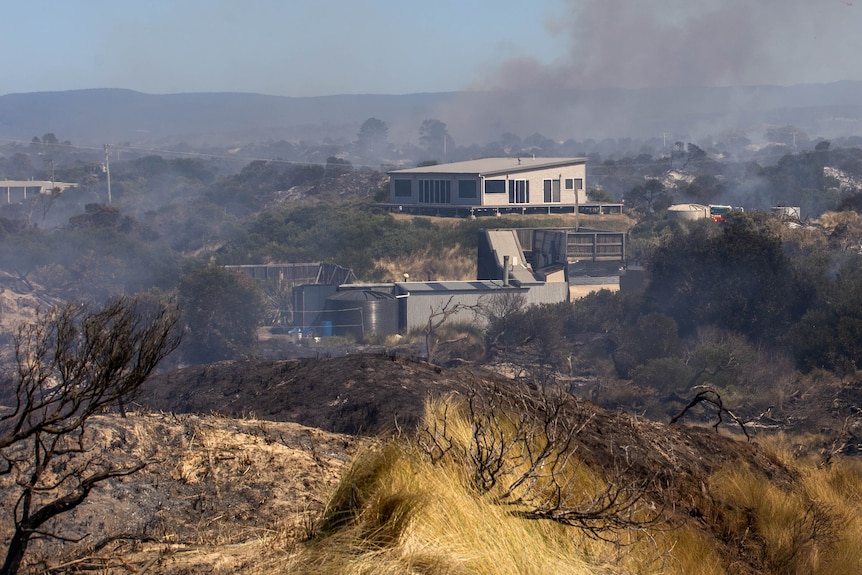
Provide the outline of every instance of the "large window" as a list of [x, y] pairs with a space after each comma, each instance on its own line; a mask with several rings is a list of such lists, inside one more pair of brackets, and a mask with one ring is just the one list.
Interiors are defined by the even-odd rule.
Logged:
[[458, 198], [477, 198], [477, 180], [458, 180]]
[[558, 203], [561, 201], [560, 184], [561, 183], [559, 179], [552, 180], [547, 178], [544, 182], [544, 203]]
[[405, 179], [394, 179], [394, 197], [412, 197], [412, 181]]
[[485, 193], [499, 193], [503, 194], [506, 193], [506, 180], [485, 180]]
[[529, 180], [509, 180], [509, 203], [514, 204], [524, 204], [530, 202], [529, 193]]
[[451, 203], [451, 180], [419, 180], [419, 203], [438, 204]]
[[574, 179], [572, 178], [566, 178], [565, 181], [565, 189], [570, 190], [579, 190], [583, 189], [583, 179], [579, 178]]

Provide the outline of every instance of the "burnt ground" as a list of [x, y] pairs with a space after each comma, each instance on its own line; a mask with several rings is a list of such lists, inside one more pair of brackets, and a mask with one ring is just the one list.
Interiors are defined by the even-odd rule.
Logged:
[[[289, 421], [332, 433], [374, 437], [398, 431], [412, 432], [420, 421], [427, 397], [492, 389], [497, 394], [518, 394], [525, 391], [524, 385], [477, 366], [444, 368], [385, 352], [323, 359], [312, 358], [221, 363], [187, 368], [152, 378], [138, 401], [145, 408], [180, 413], [216, 413], [231, 417], [250, 417], [274, 421]], [[671, 425], [620, 412], [606, 410], [585, 400], [575, 398], [572, 424], [582, 428], [576, 440], [579, 456], [591, 465], [623, 474], [633, 483], [647, 482], [656, 486], [656, 498], [678, 498], [726, 464], [742, 459], [771, 477], [783, 472], [734, 426]]]
[[[331, 433], [372, 436], [415, 429], [429, 396], [483, 389], [505, 394], [523, 392], [523, 384], [476, 366], [444, 368], [385, 352], [322, 359], [312, 358], [221, 363], [183, 369], [152, 378], [138, 403], [150, 409], [178, 412], [217, 413], [232, 417], [252, 416], [261, 420], [290, 421]], [[703, 490], [711, 475], [731, 465], [745, 465], [776, 483], [790, 485], [795, 479], [791, 472], [754, 441], [747, 441], [742, 433], [727, 424], [715, 430], [711, 426], [661, 423], [619, 411], [609, 411], [580, 398], [573, 401], [572, 423], [580, 428], [574, 443], [579, 458], [594, 469], [601, 469], [625, 484], [641, 488], [654, 507], [665, 511], [675, 522], [694, 521], [711, 536], [714, 509]], [[723, 542], [727, 556], [735, 556], [738, 573], [757, 573], [758, 567], [737, 540]]]
[[218, 413], [234, 417], [252, 416], [273, 421], [289, 421], [335, 433], [373, 436], [393, 431], [397, 428], [410, 429], [416, 426], [423, 412], [425, 401], [430, 396], [465, 390], [471, 381], [479, 377], [495, 377], [492, 373], [480, 368], [445, 369], [388, 352], [319, 359], [315, 358], [233, 361], [185, 368], [151, 377], [137, 401], [146, 408], [181, 413]]
[[[68, 563], [109, 573], [150, 572], [173, 573], [223, 573], [254, 572], [262, 557], [285, 553], [304, 536], [351, 457], [375, 438], [400, 430], [409, 433], [419, 423], [428, 397], [492, 386], [517, 389], [520, 384], [483, 367], [465, 362], [442, 368], [414, 359], [420, 349], [348, 346], [316, 349], [272, 338], [262, 341], [260, 359], [224, 362], [160, 372], [145, 384], [132, 417], [100, 416], [96, 428], [107, 438], [123, 437], [125, 451], [143, 454], [154, 462], [139, 473], [96, 489], [86, 503], [60, 521], [56, 532], [82, 540], [78, 543], [41, 542], [30, 557], [40, 569]], [[716, 431], [693, 416], [674, 426], [577, 400], [577, 418], [582, 428], [575, 441], [579, 459], [631, 485], [643, 486], [657, 509], [671, 509], [678, 521], [695, 521], [707, 536], [720, 538], [704, 488], [711, 475], [729, 465], [743, 464], [779, 483], [794, 482], [792, 474], [763, 449], [726, 423]], [[795, 420], [806, 421], [807, 430], [831, 430], [833, 441], [815, 447], [830, 453], [859, 451], [858, 427], [846, 423], [858, 420], [862, 410], [862, 384], [846, 383], [800, 390], [791, 402]], [[28, 287], [9, 275], [0, 277], [0, 323], [4, 329], [31, 318], [33, 310], [47, 302], [25, 296]], [[753, 557], [739, 541], [727, 540], [724, 548], [743, 574], [759, 572]], [[11, 508], [12, 490], [0, 480], [0, 507]], [[9, 516], [0, 517], [0, 541], [10, 532]], [[119, 533], [130, 536], [98, 546]], [[119, 445], [115, 439], [105, 439], [105, 445]], [[590, 382], [584, 382], [582, 391], [589, 393]]]
[[[478, 366], [438, 367], [387, 351], [334, 357], [224, 362], [161, 373], [149, 380], [138, 400], [138, 412], [126, 420], [110, 415], [101, 416], [100, 433], [123, 439], [125, 453], [149, 453], [154, 463], [143, 471], [97, 490], [88, 502], [65, 519], [74, 536], [86, 536], [80, 544], [36, 549], [33, 556], [45, 566], [78, 560], [109, 573], [126, 573], [156, 561], [161, 573], [221, 573], [252, 572], [263, 556], [286, 552], [305, 533], [352, 455], [377, 438], [399, 430], [409, 434], [420, 421], [427, 397], [482, 389], [504, 394], [525, 393], [525, 385]], [[717, 538], [739, 573], [757, 573], [756, 553], [716, 530], [715, 509], [703, 489], [711, 475], [731, 465], [745, 465], [779, 485], [792, 483], [797, 478], [767, 451], [730, 426], [670, 425], [618, 411], [607, 410], [580, 398], [571, 405], [572, 424], [580, 428], [573, 445], [581, 461], [625, 484], [638, 487], [651, 502], [677, 522], [695, 522], [707, 536]], [[127, 532], [132, 536], [90, 551], [93, 544], [112, 534]], [[103, 444], [115, 444], [117, 439], [104, 439]]]

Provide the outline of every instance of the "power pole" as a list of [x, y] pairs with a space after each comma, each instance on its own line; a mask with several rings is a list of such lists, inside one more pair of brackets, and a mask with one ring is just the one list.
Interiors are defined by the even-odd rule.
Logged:
[[112, 201], [111, 192], [111, 182], [109, 162], [109, 148], [107, 144], [104, 145], [105, 157], [105, 166], [107, 181], [107, 196], [109, 205]]

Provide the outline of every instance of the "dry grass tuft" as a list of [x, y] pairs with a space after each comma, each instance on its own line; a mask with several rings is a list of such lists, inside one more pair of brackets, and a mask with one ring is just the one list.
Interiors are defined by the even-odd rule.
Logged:
[[[659, 566], [669, 573], [689, 573], [672, 566], [692, 563], [669, 560], [657, 547], [654, 538], [633, 531], [621, 534], [617, 543], [588, 537], [585, 532], [549, 521], [531, 520], [517, 514], [518, 508], [500, 500], [501, 487], [485, 493], [477, 492], [468, 457], [431, 457], [428, 449], [402, 438], [359, 454], [334, 492], [316, 529], [317, 536], [285, 564], [272, 564], [266, 572], [336, 573], [353, 574], [376, 573], [418, 573], [436, 575], [463, 573], [497, 575], [560, 573], [589, 574], [653, 572]], [[428, 428], [445, 429], [446, 441], [464, 445], [472, 441], [474, 430], [459, 401], [429, 401], [425, 422]], [[566, 471], [570, 501], [589, 501], [608, 485], [603, 478], [572, 458]], [[500, 431], [513, 430], [517, 424], [513, 421], [501, 421]], [[514, 449], [512, 465], [524, 465]]]
[[477, 272], [475, 254], [465, 254], [463, 248], [457, 244], [440, 250], [430, 251], [399, 258], [382, 258], [375, 262], [376, 267], [383, 271], [384, 280], [393, 281], [403, 281], [404, 273], [408, 273], [411, 281], [438, 281], [475, 280]]
[[774, 448], [774, 458], [783, 460], [799, 478], [790, 485], [781, 485], [741, 464], [729, 468], [714, 476], [709, 488], [719, 509], [719, 517], [726, 534], [740, 546], [761, 557], [768, 573], [862, 573], [862, 522], [859, 518], [862, 511], [862, 464], [856, 460], [834, 459], [827, 465], [818, 465], [812, 460], [793, 460], [787, 450]]
[[[652, 522], [642, 528], [618, 532], [613, 540], [601, 540], [580, 529], [551, 522], [525, 519], [514, 506], [499, 499], [499, 485], [488, 491], [477, 490], [467, 454], [476, 429], [465, 413], [463, 400], [431, 400], [426, 406], [424, 446], [404, 437], [360, 454], [335, 490], [311, 543], [299, 546], [288, 560], [270, 564], [261, 573], [281, 572], [362, 574], [369, 573], [447, 574], [636, 573], [719, 575], [734, 573], [862, 573], [862, 462], [834, 459], [830, 465], [818, 467], [814, 461], [794, 459], [792, 451], [776, 444], [765, 447], [773, 461], [788, 469], [794, 481], [777, 482], [743, 463], [734, 464], [713, 475], [702, 489], [703, 517]], [[572, 456], [561, 471], [568, 502], [588, 502], [607, 485], [608, 478]], [[516, 421], [502, 417], [497, 431], [506, 434], [516, 427]], [[513, 450], [507, 465], [516, 470], [518, 451]]]

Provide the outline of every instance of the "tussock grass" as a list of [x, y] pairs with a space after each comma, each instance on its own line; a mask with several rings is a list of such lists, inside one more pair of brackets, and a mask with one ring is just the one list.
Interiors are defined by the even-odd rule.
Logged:
[[452, 246], [396, 258], [382, 258], [375, 261], [375, 265], [382, 273], [385, 280], [392, 281], [403, 281], [403, 274], [408, 273], [411, 281], [475, 280], [477, 271], [475, 254], [465, 250], [457, 244]]
[[503, 506], [494, 505], [479, 497], [464, 484], [462, 475], [456, 466], [436, 466], [403, 445], [390, 444], [358, 459], [333, 496], [319, 529], [320, 536], [291, 563], [290, 572], [363, 574], [367, 573], [484, 574], [611, 573], [609, 569], [590, 565], [578, 556], [576, 542], [557, 526], [514, 518]]
[[[862, 573], [862, 462], [834, 458], [829, 465], [817, 465], [816, 461], [796, 458], [788, 439], [762, 447], [771, 461], [787, 470], [780, 482], [740, 461], [711, 476], [694, 497], [704, 513], [696, 519], [678, 516], [646, 523], [640, 528], [616, 531], [606, 540], [591, 537], [587, 531], [546, 520], [531, 520], [517, 513], [529, 500], [501, 497], [502, 483], [482, 490], [471, 473], [470, 446], [475, 440], [476, 422], [463, 395], [426, 403], [424, 443], [415, 437], [402, 436], [374, 446], [359, 454], [343, 475], [306, 542], [297, 544], [288, 558], [273, 559], [254, 572], [321, 574], [523, 575], [552, 573], [583, 574], [608, 574], [730, 575], [744, 564], [750, 572], [785, 574], [825, 574]], [[608, 485], [607, 470], [593, 468], [578, 457], [576, 450], [559, 469], [559, 481], [568, 504], [588, 503]], [[522, 424], [516, 413], [500, 412], [496, 433], [511, 434]], [[514, 449], [507, 455], [506, 468], [516, 475], [523, 463], [520, 450]], [[533, 491], [541, 498], [542, 480]], [[647, 517], [649, 510], [641, 509], [635, 512]]]
[[817, 465], [813, 459], [793, 459], [789, 449], [773, 446], [773, 458], [786, 464], [798, 478], [789, 485], [777, 484], [765, 476], [754, 472], [746, 465], [738, 465], [723, 471], [712, 478], [710, 490], [721, 509], [721, 519], [726, 535], [760, 554], [769, 572], [778, 573], [821, 574], [862, 573], [862, 462], [837, 458], [827, 465]]
[[[666, 573], [692, 573], [675, 567], [692, 563], [666, 560], [653, 539], [638, 533], [623, 533], [618, 544], [587, 537], [584, 532], [549, 521], [528, 520], [513, 513], [518, 507], [499, 501], [500, 487], [482, 494], [473, 483], [464, 449], [471, 442], [474, 430], [461, 401], [450, 400], [427, 403], [425, 425], [441, 432], [463, 457], [432, 457], [415, 442], [403, 437], [375, 447], [357, 457], [333, 493], [309, 543], [301, 547], [288, 564], [287, 572], [363, 574], [368, 573], [476, 574], [513, 575], [557, 573], [584, 574], [653, 573], [659, 565]], [[588, 500], [608, 485], [599, 474], [571, 458], [569, 472], [570, 498]], [[501, 431], [510, 432], [517, 426], [514, 419], [502, 418]], [[276, 572], [282, 565], [263, 572]]]

